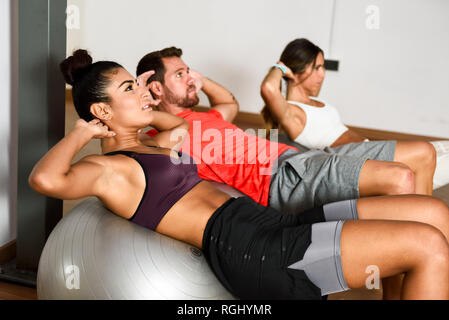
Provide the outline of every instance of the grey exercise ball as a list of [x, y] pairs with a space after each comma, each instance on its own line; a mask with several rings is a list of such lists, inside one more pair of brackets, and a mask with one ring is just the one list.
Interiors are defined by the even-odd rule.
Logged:
[[81, 203], [68, 213], [57, 225], [50, 235], [40, 258], [37, 279], [37, 293], [39, 299], [112, 299], [116, 300], [131, 299], [135, 300], [146, 299], [167, 299], [171, 300], [208, 299], [235, 299], [221, 284], [213, 274], [200, 250], [183, 242], [170, 238], [135, 224], [117, 216], [105, 208], [97, 198], [89, 198]]

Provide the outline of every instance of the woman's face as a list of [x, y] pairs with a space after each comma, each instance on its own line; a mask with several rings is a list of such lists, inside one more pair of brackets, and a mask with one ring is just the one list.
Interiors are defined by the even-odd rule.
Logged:
[[123, 126], [142, 128], [148, 125], [152, 119], [150, 103], [152, 101], [150, 93], [146, 88], [138, 86], [135, 78], [126, 70], [122, 68], [117, 68], [111, 75], [111, 81], [107, 89], [107, 92], [110, 98], [110, 104], [113, 114], [112, 120], [116, 123], [119, 123]]
[[299, 75], [299, 81], [298, 85], [301, 86], [308, 96], [314, 97], [318, 96], [322, 86], [325, 77], [324, 58], [322, 53], [319, 53], [316, 58], [315, 64], [314, 66], [313, 62], [308, 65], [306, 69], [303, 73]]

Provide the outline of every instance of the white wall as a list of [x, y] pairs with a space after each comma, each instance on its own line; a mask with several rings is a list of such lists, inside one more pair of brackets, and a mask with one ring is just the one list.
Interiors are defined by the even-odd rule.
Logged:
[[[134, 0], [130, 1], [114, 0], [68, 0], [80, 9], [80, 29], [68, 30], [68, 53], [77, 48], [88, 48], [96, 60], [105, 59], [116, 60], [134, 73], [138, 61], [146, 53], [173, 45], [183, 48], [186, 63], [230, 89], [239, 101], [242, 111], [258, 113], [263, 105], [259, 92], [259, 86], [267, 70], [279, 57], [282, 50], [289, 41], [299, 37], [307, 37], [321, 47], [328, 57], [340, 59], [340, 70], [336, 72], [329, 71], [320, 96], [341, 110], [344, 122], [351, 125], [449, 138], [449, 114], [447, 101], [449, 100], [449, 44], [448, 40], [449, 20], [446, 16], [449, 11], [449, 0], [265, 0], [261, 1], [221, 0]], [[369, 15], [365, 10], [370, 4], [379, 7], [379, 29], [370, 30], [365, 26]], [[207, 100], [203, 95], [201, 103], [206, 104]], [[331, 19], [335, 7], [335, 21]]]
[[[337, 106], [346, 122], [358, 126], [449, 138], [449, 0], [387, 0], [379, 1], [357, 0], [338, 0], [336, 8], [336, 17], [332, 52], [341, 62], [341, 70], [336, 73], [330, 71], [321, 95]], [[369, 4], [375, 4], [379, 7], [380, 25], [378, 30], [370, 30], [365, 27], [365, 21], [368, 15], [363, 13]]]
[[11, 9], [15, 1], [11, 0], [0, 0], [0, 106], [0, 206], [0, 247], [16, 238], [16, 204], [15, 200], [16, 196], [17, 163], [16, 158], [17, 134], [12, 131], [17, 130], [16, 119], [17, 100], [14, 96], [16, 89], [15, 76], [11, 75], [14, 68], [16, 57], [12, 49], [13, 39], [11, 27]]

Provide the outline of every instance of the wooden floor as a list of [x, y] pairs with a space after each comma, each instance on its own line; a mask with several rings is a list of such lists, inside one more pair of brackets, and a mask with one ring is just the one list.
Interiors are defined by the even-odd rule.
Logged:
[[36, 300], [37, 298], [37, 293], [35, 288], [31, 288], [0, 281], [0, 300]]
[[[17, 285], [0, 281], [0, 300], [33, 300], [37, 299], [36, 289]], [[379, 300], [382, 296], [382, 290], [357, 289], [335, 294], [329, 295], [329, 300]], [[66, 131], [70, 131], [72, 129], [77, 117], [72, 104], [70, 100], [68, 100], [66, 106]], [[100, 153], [100, 145], [98, 140], [94, 140], [84, 147], [75, 160], [88, 154], [96, 153]], [[449, 184], [435, 191], [433, 195], [445, 201], [449, 206]], [[64, 213], [68, 212], [71, 208], [81, 201], [64, 201]], [[241, 123], [240, 126], [244, 129], [251, 126]]]

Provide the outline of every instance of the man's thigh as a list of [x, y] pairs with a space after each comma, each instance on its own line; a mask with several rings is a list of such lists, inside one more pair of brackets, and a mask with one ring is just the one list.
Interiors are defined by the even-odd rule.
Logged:
[[396, 148], [396, 141], [367, 141], [369, 142], [353, 143], [348, 144], [332, 148], [326, 148], [322, 150], [328, 153], [333, 154], [345, 155], [355, 157], [364, 157], [368, 159], [382, 161], [394, 161], [394, 157]]
[[274, 176], [273, 176], [270, 188], [270, 196], [269, 205], [279, 210], [291, 213], [296, 213], [328, 203], [343, 200], [354, 199], [359, 197], [359, 191], [358, 184], [361, 171], [366, 159], [333, 153], [332, 154], [319, 150], [312, 150], [305, 153], [295, 155], [287, 159], [282, 163]]

